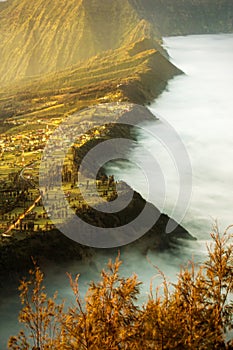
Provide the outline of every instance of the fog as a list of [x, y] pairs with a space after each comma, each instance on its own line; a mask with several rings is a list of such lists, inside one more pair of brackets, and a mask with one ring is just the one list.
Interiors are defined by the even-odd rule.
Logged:
[[[188, 153], [192, 167], [192, 195], [189, 208], [184, 217], [182, 224], [194, 235], [200, 240], [207, 240], [214, 221], [218, 220], [220, 227], [224, 229], [233, 222], [232, 212], [233, 198], [233, 101], [232, 97], [233, 75], [233, 35], [225, 35], [205, 35], [165, 38], [164, 42], [173, 62], [186, 74], [176, 77], [170, 81], [167, 88], [155, 102], [150, 106], [151, 110], [157, 117], [161, 117], [170, 123], [179, 135]], [[157, 140], [148, 133], [141, 132], [138, 136], [140, 145], [154, 153], [161, 166], [167, 184], [164, 211], [170, 215], [175, 204], [179, 185], [176, 170], [164, 146], [158, 144]], [[146, 195], [141, 176], [137, 175], [136, 168], [129, 168], [125, 167], [123, 172], [115, 163], [114, 170], [119, 178], [123, 178], [144, 195]], [[140, 146], [130, 154], [131, 163], [140, 157]], [[150, 123], [150, 134], [155, 135], [160, 122]], [[153, 198], [153, 204], [158, 205], [158, 198]]]
[[233, 101], [232, 97], [233, 75], [233, 35], [215, 35], [211, 36], [194, 36], [165, 39], [165, 44], [169, 49], [173, 62], [181, 68], [186, 74], [170, 81], [167, 91], [152, 105], [152, 110], [163, 117], [174, 126], [184, 143], [191, 159], [193, 174], [193, 193], [189, 209], [183, 221], [184, 225], [200, 239], [206, 239], [214, 219], [217, 219], [222, 229], [233, 223], [232, 211], [233, 199], [233, 137]]
[[[140, 303], [146, 300], [151, 278], [158, 273], [148, 260], [163, 270], [170, 280], [174, 281], [180, 266], [193, 256], [196, 262], [203, 260], [206, 250], [205, 242], [209, 240], [209, 235], [214, 219], [218, 219], [221, 227], [224, 228], [233, 222], [232, 214], [233, 200], [233, 101], [232, 97], [233, 75], [233, 35], [207, 35], [203, 36], [193, 36], [165, 38], [164, 43], [174, 63], [187, 74], [175, 78], [169, 82], [167, 89], [150, 107], [154, 114], [163, 118], [170, 123], [179, 135], [189, 155], [193, 174], [193, 185], [189, 208], [185, 214], [182, 223], [190, 232], [198, 238], [197, 242], [188, 243], [175, 254], [156, 253], [149, 250], [147, 257], [129, 247], [123, 250], [121, 256], [124, 263], [122, 267], [122, 274], [126, 276], [136, 272], [140, 280], [144, 282]], [[59, 289], [59, 298], [73, 300], [68, 280], [65, 274], [67, 270], [73, 274], [80, 273], [80, 285], [82, 294], [84, 294], [89, 281], [98, 278], [99, 272], [106, 264], [111, 255], [98, 252], [94, 258], [91, 264], [81, 263], [64, 264], [63, 266], [50, 265], [46, 270], [46, 282], [50, 294]], [[171, 213], [176, 203], [179, 184], [176, 166], [171, 160], [167, 151], [154, 137], [140, 131], [138, 135], [139, 143], [153, 153], [161, 167], [166, 182], [166, 195], [162, 209], [167, 213]], [[11, 295], [2, 299], [0, 309], [0, 348], [4, 350], [7, 337], [18, 331], [17, 322], [17, 314], [19, 307], [15, 292]], [[134, 188], [146, 197], [144, 178], [133, 165], [118, 162], [108, 168], [109, 173], [115, 173], [118, 178], [125, 180]], [[141, 154], [139, 146], [131, 151], [130, 160], [136, 163]], [[161, 121], [150, 122], [150, 129], [153, 136]], [[155, 205], [162, 202], [157, 197], [152, 195], [152, 200]], [[159, 279], [155, 279], [154, 285], [160, 284]], [[176, 208], [175, 215], [179, 213], [179, 208]], [[146, 169], [151, 173], [155, 169]], [[156, 184], [156, 173], [154, 175]]]

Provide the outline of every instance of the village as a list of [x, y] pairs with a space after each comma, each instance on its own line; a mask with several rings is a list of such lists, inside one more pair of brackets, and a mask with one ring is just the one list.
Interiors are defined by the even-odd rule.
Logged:
[[[1, 239], [23, 238], [27, 234], [37, 231], [48, 231], [54, 228], [54, 223], [50, 221], [49, 214], [44, 208], [40, 189], [39, 188], [39, 178], [40, 164], [44, 149], [55, 129], [63, 120], [49, 119], [47, 120], [37, 120], [38, 126], [36, 130], [31, 130], [29, 121], [26, 130], [16, 135], [7, 134], [3, 134], [0, 140], [0, 229]], [[72, 147], [69, 150], [62, 168], [62, 172], [61, 176], [63, 189], [68, 204], [77, 215], [88, 210], [88, 206], [82, 195], [81, 190], [84, 189], [92, 204], [98, 204], [101, 197], [108, 201], [112, 201], [117, 197], [116, 184], [113, 174], [110, 176], [102, 175], [99, 179], [93, 180], [86, 178], [81, 183], [79, 180], [78, 171], [79, 165], [77, 164], [78, 156], [74, 157], [74, 150], [78, 150], [90, 141], [106, 137], [106, 125], [96, 125], [94, 121], [81, 121], [76, 129], [74, 127], [73, 134], [69, 136], [73, 139], [76, 132], [79, 135]], [[61, 222], [67, 218], [67, 209], [61, 207], [61, 203], [55, 200], [54, 203], [50, 209], [56, 218], [56, 222]], [[19, 126], [20, 122], [17, 119], [12, 118], [6, 122]], [[62, 144], [58, 138], [54, 147], [57, 151]], [[52, 153], [56, 152], [54, 148], [48, 150]], [[56, 188], [53, 196], [56, 200]], [[31, 124], [35, 125], [34, 119]]]

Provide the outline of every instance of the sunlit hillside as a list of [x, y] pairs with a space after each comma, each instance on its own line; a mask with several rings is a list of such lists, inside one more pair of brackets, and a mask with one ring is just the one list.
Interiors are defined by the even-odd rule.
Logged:
[[156, 38], [155, 31], [151, 25], [142, 20], [136, 10], [127, 1], [117, 0], [113, 1], [105, 0], [100, 2], [95, 0], [58, 0], [52, 1], [40, 0], [36, 2], [25, 0], [8, 0], [7, 3], [0, 3], [1, 16], [0, 21], [0, 80], [3, 82], [31, 76], [39, 75], [64, 69], [96, 55], [104, 51], [113, 50], [139, 40], [145, 36]]
[[[27, 79], [53, 72], [61, 71], [81, 64], [88, 59], [104, 53], [105, 57], [112, 56], [113, 50], [127, 47], [132, 44], [145, 38], [150, 38], [153, 42], [153, 47], [166, 55], [161, 46], [161, 35], [172, 35], [192, 33], [202, 33], [227, 32], [232, 31], [232, 0], [189, 0], [185, 1], [161, 0], [116, 0], [112, 1], [108, 0], [56, 0], [52, 1], [40, 0], [35, 2], [26, 0], [9, 0], [0, 3], [0, 84], [15, 81], [26, 77]], [[115, 59], [116, 63], [121, 58]]]
[[145, 39], [129, 46], [111, 52], [107, 57], [103, 54], [94, 57], [81, 65], [75, 65], [57, 73], [51, 73], [29, 82], [11, 85], [0, 90], [0, 118], [3, 119], [14, 117], [28, 118], [31, 120], [50, 116], [61, 117], [67, 114], [72, 113], [88, 105], [92, 104], [115, 101], [132, 101], [136, 103], [143, 103], [155, 97], [165, 86], [169, 78], [181, 72], [167, 60], [159, 51], [151, 48], [153, 44]]

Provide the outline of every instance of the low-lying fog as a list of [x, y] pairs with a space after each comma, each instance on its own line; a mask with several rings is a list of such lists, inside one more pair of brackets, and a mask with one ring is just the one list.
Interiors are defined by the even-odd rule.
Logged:
[[[214, 219], [218, 219], [222, 229], [233, 222], [232, 212], [233, 202], [233, 101], [232, 97], [233, 75], [233, 35], [207, 35], [165, 38], [164, 42], [174, 63], [187, 74], [177, 77], [170, 81], [167, 90], [150, 106], [155, 115], [164, 117], [175, 129], [180, 136], [190, 157], [193, 174], [193, 189], [190, 205], [182, 223], [192, 234], [198, 237], [198, 241], [191, 243], [176, 255], [147, 253], [149, 258], [174, 281], [180, 265], [194, 256], [196, 261], [202, 260], [205, 252], [205, 243], [208, 239]], [[61, 298], [73, 299], [68, 280], [65, 275], [66, 271], [74, 273], [81, 273], [80, 282], [82, 293], [86, 289], [89, 281], [97, 278], [99, 272], [111, 256], [99, 252], [95, 258], [94, 263], [90, 266], [84, 263], [80, 263], [61, 266], [51, 266], [46, 272], [46, 283], [50, 292], [58, 290]], [[178, 190], [177, 174], [173, 168], [169, 166], [170, 162], [163, 158], [163, 151], [159, 152], [158, 144], [154, 143], [154, 138], [142, 133], [139, 136], [140, 144], [153, 152], [160, 161], [167, 185], [167, 192], [163, 210], [169, 214], [174, 206]], [[144, 282], [140, 303], [144, 301], [149, 290], [150, 278], [158, 273], [149, 263], [146, 257], [130, 248], [121, 255], [124, 262], [122, 269], [122, 274], [127, 276], [136, 271], [140, 280]], [[6, 290], [6, 296], [1, 298], [0, 313], [0, 348], [5, 350], [7, 337], [18, 332], [17, 317], [19, 305], [15, 292], [10, 296]], [[141, 175], [137, 175], [136, 170], [126, 165], [120, 168], [117, 163], [108, 171], [116, 173], [118, 177], [125, 180], [144, 196], [145, 190]], [[136, 161], [141, 154], [137, 147], [131, 154], [131, 160]], [[150, 125], [151, 133], [157, 127], [160, 122], [156, 121]], [[158, 204], [158, 198], [153, 198], [154, 205]], [[148, 170], [153, 173], [153, 168]]]

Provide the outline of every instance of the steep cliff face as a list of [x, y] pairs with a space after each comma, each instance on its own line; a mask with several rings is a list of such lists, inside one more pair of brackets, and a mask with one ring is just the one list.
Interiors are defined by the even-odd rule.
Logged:
[[[37, 0], [36, 2], [28, 0], [9, 0], [0, 3], [0, 87], [5, 88], [0, 91], [2, 97], [0, 101], [0, 117], [4, 118], [15, 115], [34, 112], [35, 104], [31, 95], [45, 96], [49, 99], [58, 94], [62, 96], [62, 108], [55, 111], [60, 115], [80, 108], [84, 104], [77, 101], [90, 99], [92, 103], [99, 103], [100, 98], [108, 98], [112, 101], [128, 98], [134, 102], [143, 103], [156, 97], [161, 90], [165, 86], [168, 79], [180, 72], [172, 66], [168, 59], [167, 54], [161, 46], [162, 40], [159, 31], [164, 35], [217, 32], [222, 31], [232, 31], [232, 0], [100, 0]], [[10, 86], [5, 98], [6, 85]], [[36, 105], [36, 111], [40, 114], [40, 107]], [[42, 105], [42, 117], [45, 109]], [[25, 93], [28, 97], [25, 103]]]
[[9, 0], [0, 3], [0, 83], [18, 80], [25, 77], [29, 78], [63, 70], [104, 52], [108, 56], [113, 50], [121, 48], [146, 38], [153, 41], [151, 48], [155, 48], [165, 54], [161, 47], [161, 38], [159, 31], [164, 35], [170, 35], [196, 33], [225, 32], [233, 30], [232, 19], [232, 0], [188, 0], [184, 1], [176, 0], [83, 0], [37, 0], [36, 2], [27, 0]]
[[9, 81], [13, 79], [34, 76], [62, 70], [96, 55], [104, 51], [113, 50], [131, 43], [146, 36], [158, 37], [152, 26], [141, 19], [137, 12], [127, 0], [116, 0], [112, 1], [106, 0], [99, 1], [95, 0], [39, 0], [35, 2], [27, 0], [8, 0], [7, 4], [0, 3], [0, 81]]

